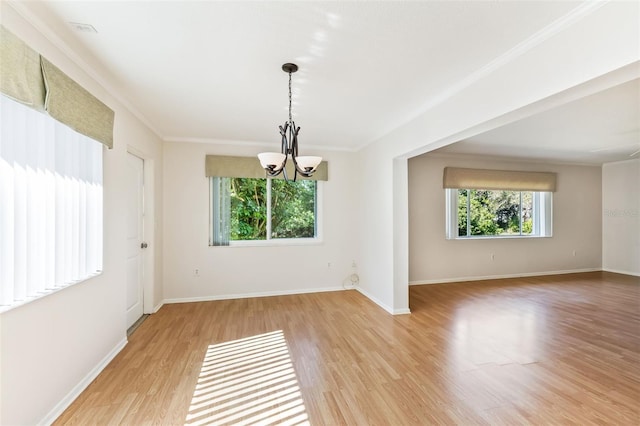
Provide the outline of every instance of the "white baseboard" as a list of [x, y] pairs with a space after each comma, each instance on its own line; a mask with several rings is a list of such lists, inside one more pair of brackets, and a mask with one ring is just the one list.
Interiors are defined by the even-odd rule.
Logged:
[[289, 295], [327, 292], [340, 291], [345, 291], [355, 289], [389, 313], [395, 315], [410, 314], [410, 309], [404, 309], [394, 310], [381, 302], [361, 288], [356, 286], [344, 286], [338, 287], [319, 288], [298, 290], [252, 293], [195, 297], [185, 298], [176, 298], [166, 299], [158, 306], [158, 310], [163, 304], [184, 303], [224, 300], [259, 297], [284, 296]]
[[283, 291], [281, 291], [249, 293], [224, 295], [206, 296], [183, 298], [176, 298], [166, 299], [162, 302], [165, 304], [209, 301], [250, 298], [259, 297], [264, 297], [281, 296], [301, 294], [326, 292], [341, 291], [345, 291], [345, 287], [339, 286], [341, 287], [329, 287]]
[[515, 278], [529, 277], [553, 275], [592, 272], [601, 271], [601, 268], [586, 268], [584, 269], [553, 271], [548, 271], [528, 273], [507, 274], [484, 276], [476, 276], [449, 278], [426, 280], [410, 281], [409, 285], [423, 285], [473, 281], [477, 281], [498, 279]]
[[153, 308], [153, 312], [151, 313], [155, 313], [158, 312], [159, 309], [164, 305], [164, 301], [161, 301], [157, 306]]
[[616, 273], [621, 274], [633, 276], [640, 277], [640, 273], [636, 272], [627, 271], [608, 268], [603, 268], [602, 270], [606, 272]]
[[380, 301], [369, 293], [360, 287], [356, 285], [355, 289], [373, 302], [389, 313], [393, 315], [394, 313], [393, 309]]
[[42, 425], [51, 425], [71, 404], [89, 385], [104, 369], [127, 344], [127, 339], [123, 338], [71, 391], [37, 424]]

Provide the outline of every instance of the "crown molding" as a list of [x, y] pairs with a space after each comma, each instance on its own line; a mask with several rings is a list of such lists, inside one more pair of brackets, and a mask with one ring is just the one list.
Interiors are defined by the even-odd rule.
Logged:
[[598, 1], [594, 0], [588, 0], [543, 28], [474, 72], [432, 97], [415, 112], [399, 123], [365, 144], [361, 145], [358, 149], [361, 149], [409, 123], [425, 113], [429, 110], [451, 98], [465, 89], [517, 58], [564, 30], [609, 2], [609, 0]]
[[163, 139], [161, 132], [127, 99], [120, 94], [120, 90], [115, 87], [110, 80], [96, 70], [85, 61], [65, 42], [52, 30], [50, 26], [32, 12], [26, 5], [29, 2], [22, 2], [14, 0], [9, 0], [5, 3], [10, 7], [28, 23], [34, 27], [41, 34], [56, 48], [65, 56], [98, 84], [107, 93], [112, 97], [141, 122], [159, 138]]
[[[183, 136], [185, 137], [177, 136], [168, 136], [163, 138], [164, 142], [187, 143], [196, 143], [216, 145], [233, 145], [251, 147], [257, 147], [269, 149], [274, 147], [274, 142], [248, 141], [236, 140], [230, 139], [208, 138], [198, 138]], [[325, 151], [356, 152], [358, 149], [351, 148], [328, 146], [311, 145], [305, 144], [304, 146], [305, 150]]]

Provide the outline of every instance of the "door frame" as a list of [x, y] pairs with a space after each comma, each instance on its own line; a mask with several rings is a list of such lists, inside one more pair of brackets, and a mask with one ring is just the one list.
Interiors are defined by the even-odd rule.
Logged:
[[143, 160], [143, 226], [142, 233], [144, 242], [148, 243], [148, 248], [142, 251], [142, 266], [143, 308], [143, 314], [148, 314], [155, 313], [161, 305], [161, 302], [156, 309], [154, 305], [155, 287], [155, 259], [157, 252], [155, 234], [155, 167], [154, 160], [144, 152], [132, 146], [127, 146], [127, 153], [136, 156]]

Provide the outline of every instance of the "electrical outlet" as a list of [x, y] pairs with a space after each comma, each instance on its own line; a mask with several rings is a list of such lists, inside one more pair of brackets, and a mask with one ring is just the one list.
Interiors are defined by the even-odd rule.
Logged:
[[200, 276], [200, 272], [199, 269], [195, 268], [197, 269], [194, 269], [194, 275], [195, 277], [199, 277]]
[[328, 262], [327, 264], [327, 268], [330, 269], [331, 269], [331, 262]]

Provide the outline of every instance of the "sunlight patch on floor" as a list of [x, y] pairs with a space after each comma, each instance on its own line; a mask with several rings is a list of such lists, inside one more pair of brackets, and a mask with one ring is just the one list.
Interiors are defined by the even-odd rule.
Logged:
[[209, 346], [204, 360], [185, 423], [189, 425], [221, 425], [225, 424], [244, 425], [309, 425], [308, 418], [283, 332], [278, 331]]

